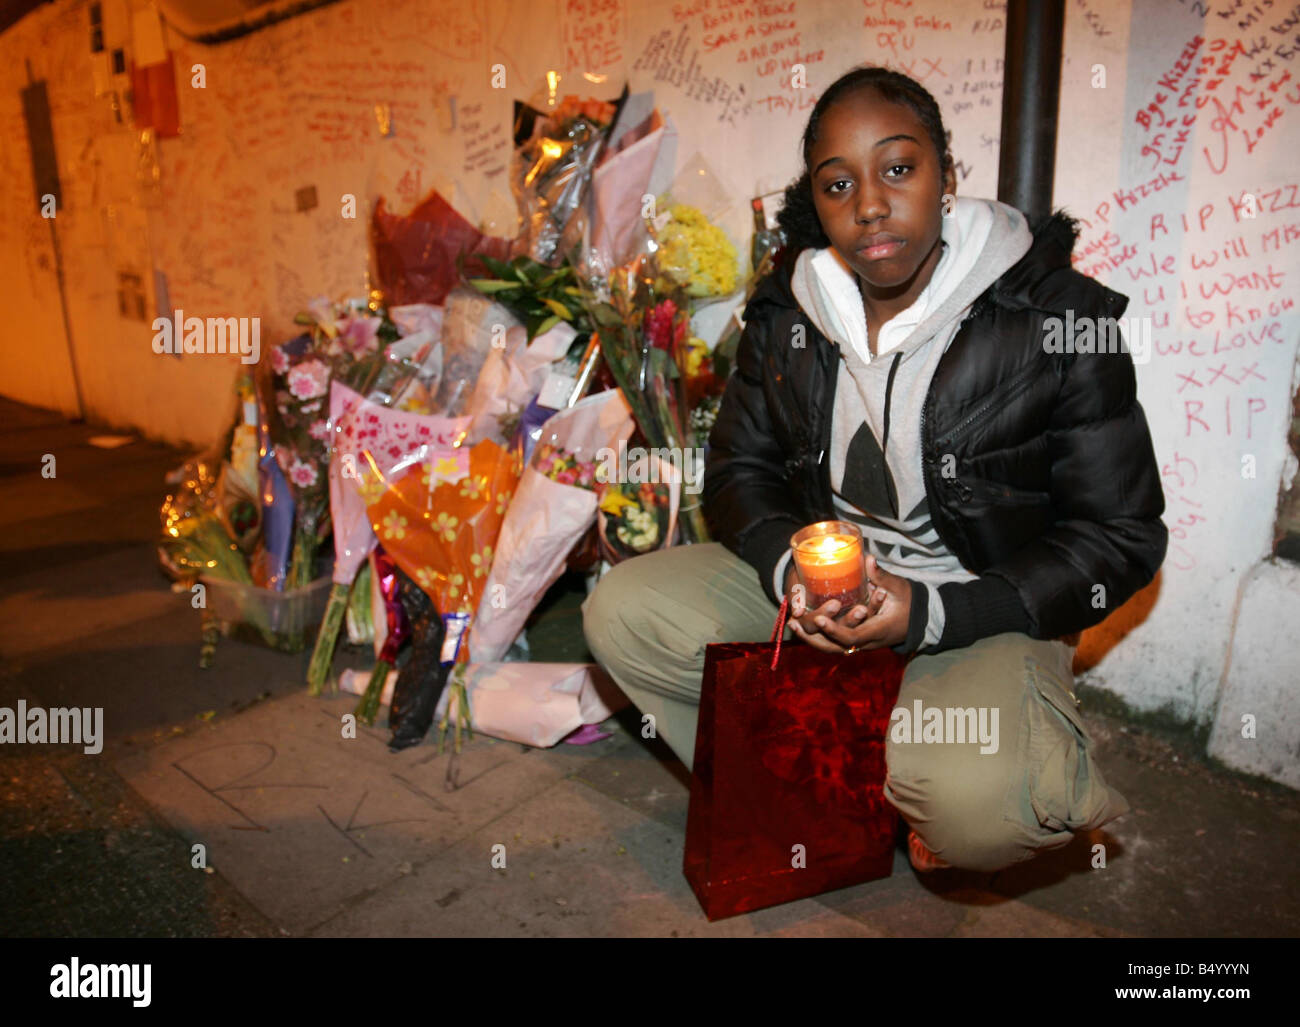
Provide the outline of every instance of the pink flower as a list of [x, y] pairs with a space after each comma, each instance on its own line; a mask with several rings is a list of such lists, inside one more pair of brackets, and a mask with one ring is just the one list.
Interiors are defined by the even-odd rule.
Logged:
[[570, 468], [560, 472], [555, 476], [555, 480], [560, 483], [571, 485], [575, 484], [577, 480], [577, 473], [574, 469]]
[[285, 374], [288, 370], [290, 366], [290, 361], [288, 357], [280, 346], [274, 346], [271, 350], [270, 358], [273, 371], [277, 374]]
[[295, 460], [288, 472], [290, 480], [294, 485], [303, 488], [311, 487], [317, 482], [318, 473], [314, 465], [300, 460]]
[[352, 316], [342, 328], [341, 341], [343, 348], [354, 357], [362, 357], [378, 350], [377, 334], [380, 322], [378, 318], [365, 316]]
[[317, 420], [309, 427], [308, 432], [311, 437], [319, 441], [324, 441], [330, 436], [330, 428], [327, 420]]
[[321, 361], [313, 359], [300, 364], [289, 372], [287, 384], [292, 395], [300, 400], [308, 400], [323, 396], [327, 390], [329, 378], [329, 367]]
[[334, 305], [327, 296], [318, 296], [309, 302], [307, 311], [318, 324], [325, 325], [333, 324], [335, 319]]

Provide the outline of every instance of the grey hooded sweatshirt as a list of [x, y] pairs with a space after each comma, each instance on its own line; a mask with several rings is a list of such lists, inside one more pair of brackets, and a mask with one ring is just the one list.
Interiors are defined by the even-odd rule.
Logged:
[[[941, 226], [943, 253], [928, 284], [914, 304], [880, 327], [874, 359], [868, 349], [866, 316], [856, 277], [833, 248], [804, 250], [797, 259], [792, 280], [793, 293], [809, 320], [841, 350], [832, 421], [830, 464], [832, 493], [837, 516], [860, 527], [869, 550], [884, 570], [928, 585], [928, 617], [922, 646], [936, 644], [944, 630], [945, 614], [937, 585], [974, 578], [944, 546], [931, 522], [922, 473], [920, 414], [936, 367], [977, 298], [1029, 251], [1033, 239], [1022, 213], [997, 201], [959, 197]], [[775, 592], [781, 594], [789, 553], [776, 567]]]

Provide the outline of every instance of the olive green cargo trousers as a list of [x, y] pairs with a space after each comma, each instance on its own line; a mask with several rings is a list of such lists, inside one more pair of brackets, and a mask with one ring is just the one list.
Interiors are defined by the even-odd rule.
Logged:
[[[983, 639], [966, 648], [912, 658], [906, 669], [886, 744], [887, 772], [884, 794], [932, 852], [955, 867], [989, 872], [1030, 858], [1038, 851], [1066, 846], [1074, 832], [1094, 829], [1130, 810], [1124, 798], [1106, 784], [1092, 754], [1093, 744], [1073, 698], [1072, 646], [1011, 633]], [[653, 716], [657, 732], [689, 769], [693, 760], [705, 645], [714, 642], [769, 642], [777, 613], [752, 567], [718, 543], [668, 548], [620, 563], [607, 572], [582, 605], [587, 646], [640, 711]]]

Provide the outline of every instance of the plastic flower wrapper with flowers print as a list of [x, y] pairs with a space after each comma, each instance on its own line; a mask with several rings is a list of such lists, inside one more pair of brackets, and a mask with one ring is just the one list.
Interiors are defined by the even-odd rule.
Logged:
[[500, 662], [544, 593], [562, 575], [569, 553], [594, 523], [597, 508], [596, 469], [630, 437], [633, 427], [631, 412], [620, 390], [608, 390], [585, 398], [548, 419], [507, 512], [484, 593], [470, 630], [470, 650], [475, 662]]
[[[389, 723], [394, 733], [389, 747], [397, 749], [420, 743], [432, 722], [433, 713], [451, 665], [469, 661], [465, 632], [485, 593], [498, 535], [521, 472], [518, 454], [487, 439], [471, 447], [423, 444], [385, 470], [373, 452], [363, 449], [358, 487], [377, 539], [405, 575], [426, 595], [441, 622], [438, 653], [420, 651], [418, 644], [398, 678]], [[404, 602], [413, 619], [428, 613]], [[418, 638], [432, 640], [430, 632], [416, 632]], [[382, 676], [372, 685], [381, 690]], [[369, 705], [364, 696], [360, 710]]]
[[430, 444], [451, 447], [463, 440], [471, 419], [428, 416], [392, 409], [367, 399], [336, 380], [330, 386], [331, 453], [328, 472], [331, 522], [335, 553], [332, 588], [309, 667], [307, 680], [310, 695], [318, 695], [325, 685], [352, 584], [375, 541], [364, 501], [352, 483], [360, 479], [362, 453], [367, 452], [370, 466], [386, 473], [419, 446]]

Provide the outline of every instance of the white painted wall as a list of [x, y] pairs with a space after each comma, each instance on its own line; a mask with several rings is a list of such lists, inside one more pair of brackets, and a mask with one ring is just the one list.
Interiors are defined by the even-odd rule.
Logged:
[[[514, 208], [506, 181], [512, 101], [541, 90], [547, 70], [559, 72], [558, 91], [614, 97], [626, 78], [634, 90], [651, 88], [679, 131], [678, 168], [701, 153], [734, 201], [724, 223], [742, 244], [749, 239], [748, 196], [784, 185], [798, 170], [798, 138], [817, 93], [844, 69], [868, 59], [910, 71], [937, 95], [951, 128], [962, 193], [995, 195], [1004, 14], [996, 0], [753, 0], [597, 0], [341, 3], [218, 47], [201, 47], [168, 33], [180, 84], [182, 136], [147, 147], [93, 90], [85, 2], [59, 0], [33, 12], [0, 37], [0, 133], [17, 144], [1, 148], [0, 303], [9, 324], [0, 337], [0, 394], [71, 412], [75, 406], [48, 223], [37, 216], [18, 97], [28, 72], [49, 82], [65, 200], [56, 222], [66, 275], [70, 328], [89, 414], [103, 421], [179, 442], [206, 445], [230, 416], [235, 361], [218, 356], [157, 357], [148, 325], [118, 316], [115, 269], [165, 274], [172, 304], [199, 316], [261, 316], [264, 347], [293, 333], [291, 318], [314, 294], [357, 294], [368, 269], [365, 212], [379, 194], [405, 208], [436, 185], [475, 223], [512, 235]], [[1288, 480], [1285, 439], [1300, 325], [1296, 309], [1269, 309], [1295, 295], [1300, 226], [1294, 158], [1300, 133], [1300, 63], [1291, 3], [1259, 3], [1262, 18], [1231, 0], [1069, 0], [1055, 201], [1087, 220], [1077, 265], [1130, 297], [1129, 315], [1152, 317], [1156, 353], [1137, 371], [1169, 502], [1170, 555], [1156, 583], [1086, 636], [1080, 659], [1091, 680], [1144, 709], [1165, 708], [1185, 719], [1207, 723], [1241, 685], [1224, 675], [1248, 575], [1270, 552], [1278, 489]], [[1239, 38], [1251, 53], [1235, 56], [1206, 107], [1179, 107], [1176, 91], [1163, 102], [1167, 119], [1192, 114], [1185, 139], [1139, 125], [1136, 113], [1157, 100], [1161, 80], [1197, 36], [1220, 63]], [[104, 4], [107, 46], [133, 48], [128, 0]], [[1275, 637], [1296, 637], [1295, 608], [1269, 602], [1260, 609]], [[1274, 705], [1293, 693], [1280, 660], [1261, 663]], [[790, 90], [782, 59], [806, 66], [808, 89]], [[296, 213], [295, 189], [316, 186], [320, 207]], [[339, 216], [342, 194], [356, 194], [363, 217], [353, 222]], [[390, 109], [394, 135], [381, 139], [374, 105]], [[1257, 218], [1233, 210], [1247, 191], [1257, 196]], [[206, 89], [189, 86], [195, 63], [206, 66]], [[497, 64], [505, 70], [506, 89], [489, 88]], [[1253, 134], [1276, 106], [1281, 113], [1257, 139]], [[1103, 268], [1104, 247], [1124, 260]], [[1164, 173], [1159, 191], [1138, 191]]]

